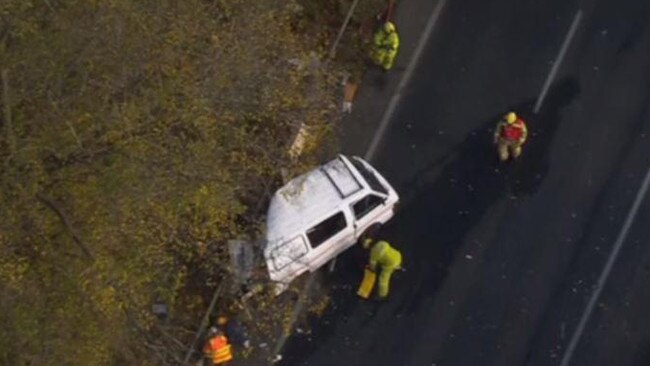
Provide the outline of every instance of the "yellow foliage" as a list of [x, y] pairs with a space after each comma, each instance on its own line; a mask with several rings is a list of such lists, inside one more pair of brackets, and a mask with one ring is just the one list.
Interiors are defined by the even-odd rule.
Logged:
[[[205, 303], [201, 297], [187, 294], [189, 290], [220, 281], [227, 271], [225, 241], [247, 233], [239, 218], [249, 213], [287, 159], [287, 144], [299, 123], [310, 123], [318, 141], [334, 108], [333, 80], [322, 70], [311, 40], [293, 30], [298, 8], [293, 0], [184, 0], [39, 1], [7, 0], [0, 3], [0, 15], [8, 21], [6, 37], [0, 40], [0, 68], [7, 70], [10, 98], [12, 129], [17, 148], [11, 152], [5, 140], [0, 140], [0, 160], [3, 170], [0, 193], [0, 303], [4, 329], [0, 339], [0, 364], [57, 364], [74, 365], [153, 364], [156, 360], [144, 343], [155, 321], [150, 311], [152, 301], [158, 298], [180, 309], [174, 314], [187, 329], [195, 324]], [[59, 212], [37, 200], [39, 194], [56, 203]], [[92, 260], [84, 254], [83, 246], [92, 254]]]

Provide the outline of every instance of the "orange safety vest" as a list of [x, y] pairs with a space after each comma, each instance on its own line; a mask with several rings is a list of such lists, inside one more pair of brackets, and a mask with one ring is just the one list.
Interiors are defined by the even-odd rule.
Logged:
[[222, 364], [233, 359], [233, 356], [231, 350], [231, 346], [228, 342], [227, 338], [222, 335], [212, 337], [206, 345], [204, 351], [207, 357], [211, 358], [214, 365]]

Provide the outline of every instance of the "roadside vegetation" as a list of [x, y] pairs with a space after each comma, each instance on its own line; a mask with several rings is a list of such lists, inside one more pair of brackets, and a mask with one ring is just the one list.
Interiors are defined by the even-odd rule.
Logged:
[[[279, 0], [107, 0], [4, 0], [0, 5], [0, 122], [0, 216], [0, 365], [142, 365], [177, 364], [190, 342], [214, 288], [230, 274], [226, 240], [254, 236], [261, 232], [266, 199], [280, 182], [280, 167], [292, 174], [315, 164], [318, 147], [331, 136], [331, 123], [338, 114], [340, 69], [358, 56], [345, 56], [334, 64], [323, 66], [324, 56], [350, 2], [324, 2], [319, 10], [311, 1]], [[308, 123], [312, 137], [299, 159], [290, 159], [287, 149], [301, 123]], [[171, 320], [161, 325], [150, 309], [155, 302], [168, 304]]]

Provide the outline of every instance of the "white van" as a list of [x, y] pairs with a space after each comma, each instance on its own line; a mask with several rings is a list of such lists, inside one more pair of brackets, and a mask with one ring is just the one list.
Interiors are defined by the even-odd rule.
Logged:
[[306, 271], [314, 271], [354, 244], [370, 226], [376, 223], [382, 224], [388, 221], [394, 214], [394, 207], [399, 199], [397, 193], [375, 169], [359, 157], [348, 158], [341, 155], [335, 159], [312, 171], [293, 179], [275, 193], [268, 210], [266, 244], [264, 254], [269, 273], [270, 279], [278, 285], [277, 292], [282, 292], [291, 281]]

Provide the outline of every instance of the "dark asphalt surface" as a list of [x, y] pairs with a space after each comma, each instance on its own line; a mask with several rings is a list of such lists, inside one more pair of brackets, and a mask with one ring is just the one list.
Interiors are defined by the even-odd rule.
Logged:
[[[407, 271], [395, 276], [389, 302], [363, 302], [354, 295], [362, 273], [354, 249], [342, 256], [328, 279], [332, 287], [332, 307], [322, 318], [314, 321], [312, 334], [294, 336], [285, 349], [283, 365], [559, 365], [564, 353], [650, 165], [650, 2], [642, 0], [595, 1], [545, 0], [451, 0], [446, 4], [402, 101], [392, 119], [373, 163], [393, 183], [403, 199], [397, 215], [383, 230], [384, 237], [403, 251]], [[650, 365], [650, 199], [646, 196], [572, 359], [570, 365]], [[496, 120], [513, 107], [528, 121], [530, 137], [521, 160], [513, 164], [499, 165], [490, 137]], [[343, 129], [344, 153], [363, 155], [383, 112], [365, 113], [361, 99], [354, 116]], [[578, 9], [584, 11], [581, 23], [539, 114], [531, 111]], [[396, 85], [408, 60], [398, 59], [398, 69], [390, 74], [370, 73], [363, 87], [385, 95]], [[406, 29], [413, 10], [399, 8], [396, 23]], [[406, 48], [416, 41], [404, 39]], [[413, 7], [417, 0], [400, 4]]]

